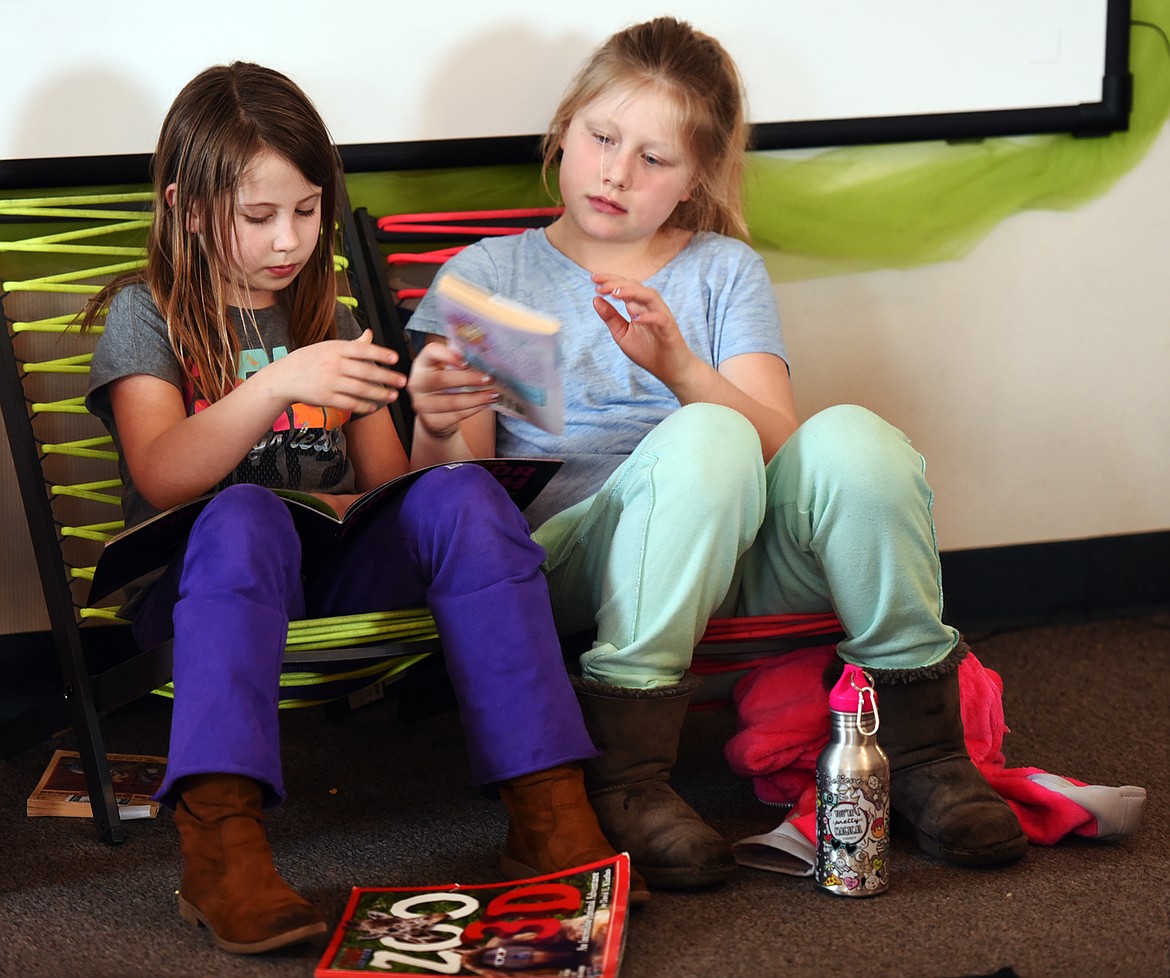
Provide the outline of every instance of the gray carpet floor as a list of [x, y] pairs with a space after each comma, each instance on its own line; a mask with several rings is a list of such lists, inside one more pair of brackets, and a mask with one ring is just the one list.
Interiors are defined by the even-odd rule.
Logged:
[[[873, 899], [846, 899], [819, 892], [809, 879], [741, 868], [727, 886], [708, 892], [660, 892], [632, 917], [623, 978], [807, 978], [823, 974], [952, 978], [1000, 973], [1032, 978], [1170, 975], [1170, 889], [1166, 884], [1170, 828], [1170, 620], [1165, 615], [1049, 626], [968, 637], [981, 661], [1004, 676], [1008, 766], [1035, 766], [1097, 784], [1145, 786], [1150, 796], [1138, 834], [1112, 843], [1069, 838], [1052, 847], [1033, 846], [1021, 862], [1000, 869], [958, 869], [929, 860], [902, 838], [894, 839], [890, 890]], [[269, 833], [281, 871], [336, 922], [351, 886], [492, 881], [507, 819], [499, 801], [469, 786], [461, 730], [449, 711], [411, 718], [389, 699], [336, 719], [317, 709], [285, 713], [282, 719], [289, 802], [270, 816]], [[0, 762], [0, 976], [30, 978], [144, 978], [148, 976], [311, 976], [325, 940], [262, 956], [240, 959], [214, 950], [205, 933], [183, 925], [174, 906], [181, 864], [171, 816], [129, 823], [129, 840], [118, 848], [99, 844], [87, 819], [26, 818], [24, 804], [54, 748], [72, 746], [68, 733]], [[721, 750], [735, 723], [730, 710], [691, 713], [685, 727], [675, 786], [729, 839], [775, 828], [784, 812], [757, 803], [748, 784], [730, 773]], [[153, 699], [105, 720], [110, 751], [166, 754], [169, 713]]]

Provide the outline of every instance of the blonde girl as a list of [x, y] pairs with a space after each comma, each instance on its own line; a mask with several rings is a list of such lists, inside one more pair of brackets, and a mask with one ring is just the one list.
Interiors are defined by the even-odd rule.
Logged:
[[[1021, 856], [1027, 841], [1013, 813], [977, 772], [963, 746], [956, 669], [967, 647], [943, 620], [939, 562], [923, 461], [903, 434], [860, 406], [837, 406], [799, 423], [771, 283], [760, 258], [745, 243], [739, 194], [746, 139], [744, 100], [736, 67], [719, 42], [670, 17], [623, 29], [605, 42], [572, 81], [545, 138], [546, 174], [555, 173], [564, 212], [549, 228], [474, 245], [451, 261], [446, 269], [563, 321], [566, 433], [558, 438], [488, 410], [494, 392], [463, 393], [458, 386], [482, 382], [440, 343], [429, 343], [417, 359], [409, 386], [416, 407], [415, 457], [432, 461], [498, 454], [551, 454], [568, 461], [531, 516], [561, 632], [596, 629], [574, 682], [590, 731], [604, 756], [586, 763], [586, 782], [605, 833], [655, 887], [721, 883], [735, 867], [727, 842], [669, 787], [681, 724], [696, 681], [686, 670], [710, 616], [836, 611], [846, 635], [837, 649], [841, 660], [862, 665], [878, 682], [884, 745], [891, 758], [893, 807], [927, 853], [957, 864], [996, 863]], [[436, 306], [425, 300], [410, 322], [420, 336], [441, 331]]]

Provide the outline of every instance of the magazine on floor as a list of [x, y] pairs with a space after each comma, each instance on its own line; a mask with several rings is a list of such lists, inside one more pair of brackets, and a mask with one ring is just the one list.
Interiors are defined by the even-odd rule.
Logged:
[[[54, 754], [26, 803], [26, 815], [31, 816], [54, 816], [93, 817], [86, 778], [78, 752], [58, 749]], [[157, 815], [160, 805], [150, 797], [161, 787], [166, 772], [167, 758], [157, 756], [110, 753], [106, 755], [116, 801], [121, 819], [151, 818]]]
[[530, 879], [488, 884], [447, 884], [413, 887], [355, 887], [327, 949], [314, 972], [316, 978], [353, 978], [380, 975], [531, 976], [555, 976], [581, 978], [617, 978], [626, 937], [630, 867], [628, 855], [623, 853], [609, 859]]

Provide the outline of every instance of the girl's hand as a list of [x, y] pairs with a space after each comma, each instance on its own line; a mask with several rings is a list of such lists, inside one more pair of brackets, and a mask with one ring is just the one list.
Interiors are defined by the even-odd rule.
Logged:
[[456, 433], [463, 421], [479, 413], [496, 401], [499, 396], [489, 375], [471, 368], [462, 357], [443, 342], [432, 341], [427, 343], [414, 359], [407, 387], [418, 424], [432, 437], [439, 440], [446, 440]]
[[[594, 309], [609, 329], [616, 343], [630, 360], [647, 370], [673, 390], [684, 383], [688, 373], [701, 364], [698, 358], [688, 347], [671, 312], [657, 291], [635, 280], [598, 273], [592, 276], [599, 296], [593, 300]], [[601, 297], [608, 295], [623, 302], [629, 319], [625, 318], [613, 305]]]
[[369, 414], [396, 400], [400, 391], [406, 384], [406, 376], [393, 368], [399, 359], [396, 351], [374, 344], [372, 332], [367, 328], [358, 339], [324, 341], [300, 348], [276, 360], [255, 375], [256, 380], [265, 375], [268, 383], [277, 385], [282, 403], [299, 402], [346, 410], [356, 415]]

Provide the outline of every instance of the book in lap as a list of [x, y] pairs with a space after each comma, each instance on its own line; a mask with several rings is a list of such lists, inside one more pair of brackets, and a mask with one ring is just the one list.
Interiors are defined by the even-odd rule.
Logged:
[[628, 911], [629, 857], [624, 854], [550, 875], [504, 883], [476, 885], [452, 884], [417, 887], [355, 887], [327, 949], [314, 972], [315, 978], [355, 978], [376, 974], [387, 975], [574, 976], [578, 978], [616, 978], [624, 949]]
[[448, 272], [435, 287], [448, 344], [463, 356], [470, 366], [491, 375], [501, 397], [492, 407], [500, 412], [529, 422], [553, 434], [562, 434], [564, 427], [563, 389], [559, 361], [559, 322], [515, 301], [482, 289]]
[[[93, 817], [85, 775], [77, 751], [57, 750], [27, 801], [26, 812], [28, 816], [58, 816]], [[122, 819], [147, 818], [156, 816], [160, 805], [150, 797], [162, 786], [167, 764], [166, 757], [110, 753], [106, 755], [119, 813]]]
[[[406, 473], [366, 492], [353, 502], [341, 517], [328, 503], [309, 492], [281, 489], [271, 490], [288, 504], [301, 540], [303, 559], [309, 565], [319, 560], [340, 537], [362, 522], [364, 518], [431, 469], [473, 464], [486, 468], [506, 490], [519, 508], [524, 509], [548, 483], [564, 462], [560, 458], [494, 458], [435, 464]], [[88, 600], [91, 604], [168, 564], [185, 540], [195, 520], [214, 494], [208, 494], [162, 512], [121, 532], [105, 544], [94, 571]]]

